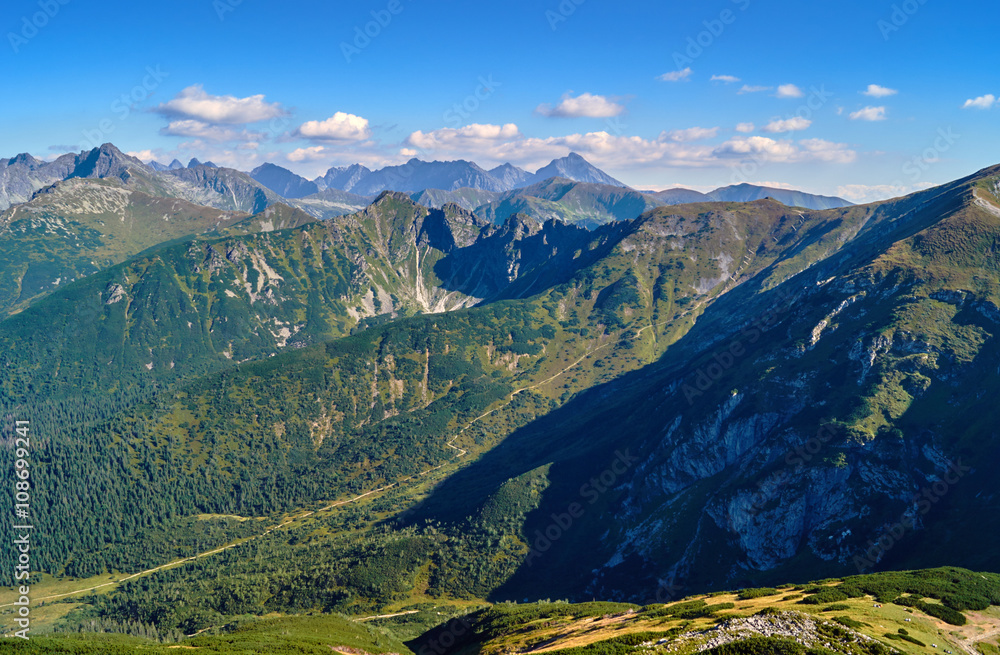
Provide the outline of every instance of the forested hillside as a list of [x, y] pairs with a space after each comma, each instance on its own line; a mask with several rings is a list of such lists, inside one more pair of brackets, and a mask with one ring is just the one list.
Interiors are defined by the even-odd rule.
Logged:
[[[974, 388], [987, 374], [995, 302], [995, 171], [890, 203], [804, 213], [770, 201], [665, 207], [595, 231], [512, 216], [503, 226], [486, 225], [455, 205], [430, 210], [399, 194], [385, 194], [363, 212], [323, 224], [279, 212], [157, 248], [52, 294], [0, 324], [7, 422], [29, 411], [43, 436], [33, 462], [38, 529], [54, 536], [34, 562], [49, 576], [113, 580], [103, 594], [56, 613], [63, 620], [138, 624], [190, 633], [244, 616], [290, 611], [374, 613], [425, 599], [496, 600], [557, 595], [643, 601], [661, 589], [723, 589], [735, 584], [770, 583], [809, 569], [842, 574], [886, 522], [904, 514], [907, 487], [931, 484], [943, 464], [969, 453], [989, 463], [990, 428], [973, 422], [956, 441], [945, 423], [989, 400]], [[927, 565], [944, 549], [915, 551], [931, 524], [921, 517], [890, 557]], [[971, 467], [962, 488], [941, 502], [986, 507], [991, 491]], [[821, 453], [793, 465], [785, 456], [824, 427]], [[949, 548], [978, 518], [957, 514]], [[944, 259], [939, 254], [960, 244], [967, 257]], [[826, 497], [844, 511], [822, 515]], [[806, 509], [826, 523], [799, 523]], [[904, 458], [892, 454], [899, 439], [909, 444]], [[939, 427], [919, 415], [935, 410]]]

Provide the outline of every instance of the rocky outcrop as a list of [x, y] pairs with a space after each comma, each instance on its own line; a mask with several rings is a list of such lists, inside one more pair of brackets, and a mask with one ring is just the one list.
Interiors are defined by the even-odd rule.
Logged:
[[784, 611], [773, 613], [760, 613], [746, 618], [728, 619], [714, 627], [703, 631], [691, 632], [680, 635], [666, 647], [667, 652], [700, 652], [756, 636], [785, 638], [790, 639], [808, 648], [832, 649], [836, 651], [855, 652], [853, 645], [873, 641], [870, 637], [847, 628], [798, 612]]

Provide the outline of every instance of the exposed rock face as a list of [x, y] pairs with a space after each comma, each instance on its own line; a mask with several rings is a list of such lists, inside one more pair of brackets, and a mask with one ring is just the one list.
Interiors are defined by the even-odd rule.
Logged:
[[126, 182], [132, 177], [134, 171], [149, 174], [153, 171], [136, 158], [126, 155], [110, 144], [106, 144], [87, 153], [83, 153], [78, 157], [76, 166], [70, 177], [103, 178], [116, 177]]
[[364, 195], [372, 195], [387, 190], [408, 192], [412, 193], [431, 188], [436, 189], [453, 190], [465, 187], [495, 191], [507, 190], [502, 183], [474, 163], [462, 160], [447, 162], [425, 162], [414, 158], [402, 165], [386, 167], [363, 177], [345, 190]]
[[[439, 312], [469, 306], [506, 294], [518, 295], [530, 290], [530, 276], [555, 276], [571, 274], [580, 264], [579, 253], [590, 242], [613, 240], [616, 231], [609, 229], [596, 233], [552, 221], [543, 225], [525, 216], [514, 216], [501, 225], [493, 225], [456, 205], [447, 205], [441, 210], [422, 207], [402, 193], [384, 192], [364, 211], [336, 220], [335, 233], [346, 229], [363, 231], [381, 256], [382, 264], [368, 256], [359, 265], [373, 282], [372, 297], [395, 294], [405, 304], [414, 303], [425, 311]], [[394, 262], [393, 272], [381, 275], [375, 272], [383, 269], [385, 262]], [[386, 288], [381, 279], [398, 279], [398, 288]], [[517, 281], [526, 284], [525, 292], [514, 288]]]
[[[740, 391], [721, 393], [739, 378], [736, 365], [713, 384], [710, 394], [725, 397], [712, 409], [703, 405], [684, 406], [674, 393], [673, 402], [651, 399], [650, 415], [666, 410], [667, 420], [646, 445], [647, 453], [627, 485], [617, 520], [624, 525], [606, 536], [606, 542], [615, 544], [615, 553], [596, 578], [615, 577], [615, 568], [634, 554], [657, 564], [660, 577], [679, 578], [712, 569], [710, 563], [721, 557], [729, 567], [710, 576], [713, 587], [737, 584], [747, 573], [777, 571], [803, 556], [830, 563], [834, 570], [868, 571], [884, 559], [894, 542], [925, 527], [923, 517], [938, 496], [920, 494], [945, 477], [953, 483], [975, 469], [960, 464], [960, 451], [946, 444], [949, 436], [929, 430], [907, 434], [882, 428], [876, 435], [844, 420], [814, 423], [811, 431], [807, 417], [828, 403], [830, 371], [790, 380], [778, 373], [766, 386], [754, 388], [752, 396]], [[956, 384], [953, 378], [962, 368], [961, 356], [938, 340], [901, 330], [870, 333], [863, 326], [876, 305], [915, 302], [909, 289], [883, 281], [860, 294], [824, 300], [832, 309], [818, 327], [807, 317], [788, 317], [781, 344], [797, 340], [827, 345], [826, 362], [812, 364], [843, 372], [862, 393], [894, 394], [915, 402], [934, 384]], [[767, 359], [781, 371], [782, 363], [804, 356], [793, 348], [772, 346]], [[959, 311], [969, 294], [951, 291], [933, 294], [926, 303], [947, 302]], [[702, 507], [695, 522], [681, 525], [672, 518], [694, 504]], [[665, 563], [661, 544], [666, 538], [676, 542], [679, 531], [685, 547], [671, 551]], [[810, 315], [824, 314], [823, 304], [817, 302]], [[707, 494], [704, 482], [716, 481]]]
[[129, 168], [143, 169], [152, 171], [139, 161], [125, 155], [109, 144], [88, 152], [64, 155], [51, 162], [45, 162], [37, 159], [26, 153], [20, 154], [9, 160], [0, 160], [0, 210], [6, 209], [12, 205], [29, 201], [35, 192], [56, 182], [73, 177], [102, 177], [117, 176], [126, 181], [131, 176], [128, 172]]
[[533, 177], [526, 181], [528, 184], [556, 177], [560, 177], [582, 182], [601, 184], [622, 187], [627, 186], [593, 166], [577, 153], [571, 153], [563, 158], [554, 160], [547, 166], [537, 171]]
[[525, 184], [533, 177], [533, 175], [517, 167], [507, 163], [490, 170], [490, 174], [508, 188], [516, 188]]
[[220, 168], [193, 160], [191, 167], [151, 167], [137, 159], [123, 153], [110, 143], [76, 154], [64, 155], [51, 162], [44, 162], [25, 154], [6, 160], [0, 160], [0, 210], [29, 201], [34, 193], [55, 183], [73, 178], [118, 179], [129, 188], [162, 197], [178, 198], [202, 205], [221, 209], [256, 213], [281, 200], [279, 195], [267, 189], [246, 174], [230, 169]]
[[363, 165], [357, 164], [346, 167], [335, 167], [328, 170], [324, 176], [317, 178], [314, 182], [320, 190], [331, 189], [352, 192], [357, 188], [363, 179], [370, 175], [372, 171]]
[[[827, 621], [818, 621], [813, 617], [797, 612], [786, 611], [775, 614], [759, 614], [745, 618], [724, 620], [720, 625], [704, 631], [682, 634], [667, 647], [668, 652], [692, 649], [696, 652], [701, 652], [726, 644], [757, 636], [787, 638], [809, 648], [818, 647], [852, 652], [849, 647], [853, 644], [873, 641], [870, 637]], [[832, 627], [838, 635], [836, 639], [830, 637]]]
[[470, 161], [424, 161], [414, 158], [402, 165], [390, 166], [373, 171], [358, 164], [347, 167], [335, 167], [313, 182], [321, 189], [337, 189], [363, 195], [375, 195], [387, 190], [415, 193], [428, 189], [438, 189], [446, 191], [468, 188], [496, 192], [505, 192], [556, 177], [568, 178], [575, 181], [625, 187], [622, 183], [592, 165], [575, 152], [566, 157], [554, 160], [550, 164], [533, 174], [509, 164], [504, 164], [488, 171]]
[[606, 244], [617, 243], [626, 232], [622, 227], [609, 226], [593, 231], [555, 221], [540, 223], [527, 216], [515, 214], [500, 225], [487, 224], [483, 227], [474, 242], [467, 242], [467, 246], [453, 252], [452, 256], [442, 261], [437, 270], [442, 279], [451, 280], [470, 295], [484, 298], [507, 297], [523, 297], [531, 294], [533, 289], [551, 284], [555, 280], [568, 277], [586, 263], [594, 252], [602, 252]]
[[320, 190], [316, 183], [303, 178], [284, 168], [271, 164], [264, 164], [251, 171], [250, 176], [255, 180], [284, 198], [293, 199], [305, 197], [319, 192]]
[[270, 205], [281, 200], [280, 196], [268, 190], [246, 174], [230, 169], [201, 165], [193, 168], [179, 169], [163, 173], [164, 181], [170, 184], [171, 195], [182, 197], [189, 201], [223, 209], [256, 213], [261, 212]]
[[[748, 315], [738, 293], [722, 297], [682, 342], [682, 357], [651, 367], [629, 401], [627, 414], [610, 411], [601, 417], [624, 435], [641, 435], [633, 444], [643, 457], [614, 490], [619, 496], [602, 517], [610, 529], [594, 537], [607, 557], [595, 571], [587, 594], [628, 598], [638, 569], [655, 580], [679, 580], [690, 588], [717, 589], [777, 583], [801, 574], [804, 566], [817, 575], [846, 575], [885, 567], [918, 568], [959, 552], [966, 558], [978, 558], [974, 543], [997, 492], [984, 473], [1000, 461], [1000, 434], [980, 418], [991, 415], [997, 377], [998, 288], [992, 250], [969, 250], [960, 263], [949, 248], [967, 229], [990, 234], [977, 243], [994, 243], [999, 229], [993, 215], [975, 203], [966, 189], [957, 186], [899, 201], [894, 213], [877, 206], [848, 247], [786, 281], [788, 305], [770, 314], [766, 331], [729, 317]], [[983, 286], [970, 292], [970, 279]]]
[[107, 289], [104, 295], [106, 296], [105, 305], [112, 305], [127, 299], [127, 295], [123, 287], [118, 284], [112, 284]]

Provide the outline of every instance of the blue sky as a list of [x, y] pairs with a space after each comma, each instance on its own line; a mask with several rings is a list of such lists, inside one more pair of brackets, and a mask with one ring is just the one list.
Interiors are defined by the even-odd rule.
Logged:
[[683, 186], [705, 189], [741, 182], [781, 185], [863, 201], [888, 197], [954, 179], [1000, 161], [996, 127], [1000, 112], [994, 3], [968, 0], [844, 0], [834, 3], [737, 0], [608, 2], [604, 0], [437, 2], [429, 0], [375, 0], [368, 2], [229, 0], [118, 1], [8, 0], [0, 14], [2, 75], [7, 92], [1, 107], [0, 157], [26, 151], [46, 158], [109, 141], [145, 160], [200, 159], [248, 170], [267, 160], [313, 178], [331, 166], [361, 162], [373, 168], [410, 159], [471, 159], [488, 168], [507, 161], [531, 170], [574, 150], [627, 184], [646, 190]]

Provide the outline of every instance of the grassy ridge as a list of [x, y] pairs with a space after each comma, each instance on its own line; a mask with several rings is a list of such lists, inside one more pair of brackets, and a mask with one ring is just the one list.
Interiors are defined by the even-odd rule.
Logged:
[[123, 261], [151, 247], [177, 238], [229, 227], [244, 220], [247, 213], [226, 211], [196, 205], [179, 199], [158, 197], [124, 187], [118, 180], [70, 179], [41, 192], [30, 202], [10, 208], [0, 215], [0, 316], [22, 309], [61, 286]]
[[[409, 644], [415, 652], [478, 653], [488, 655], [502, 653], [551, 652], [563, 655], [622, 655], [655, 652], [691, 653], [699, 651], [745, 655], [765, 653], [841, 653], [850, 654], [927, 653], [934, 642], [939, 650], [971, 648], [978, 632], [986, 632], [980, 651], [990, 652], [1000, 628], [1000, 575], [949, 568], [859, 576], [804, 585], [698, 596], [641, 608], [629, 604], [587, 603], [499, 604], [437, 627]], [[976, 626], [975, 631], [964, 631], [940, 622], [935, 615], [900, 605], [901, 594], [914, 594], [952, 604], [975, 604], [963, 611]], [[797, 589], [814, 598], [838, 589], [849, 601], [835, 606], [804, 602]], [[709, 638], [732, 642], [712, 647]], [[755, 619], [751, 628], [741, 621], [748, 618]], [[455, 645], [442, 650], [440, 645], [449, 642]], [[795, 597], [777, 598], [773, 592]]]
[[293, 654], [326, 655], [335, 650], [346, 653], [366, 653], [373, 655], [385, 653], [408, 654], [410, 650], [398, 640], [381, 631], [338, 616], [318, 617], [286, 617], [233, 625], [220, 635], [197, 637], [185, 640], [183, 646], [156, 643], [142, 638], [119, 635], [102, 635], [84, 634], [72, 636], [34, 637], [26, 642], [19, 639], [5, 639], [2, 648], [4, 652], [31, 654], [115, 655], [138, 652], [163, 655], [189, 649], [212, 655], [238, 655], [264, 653], [278, 655]]

